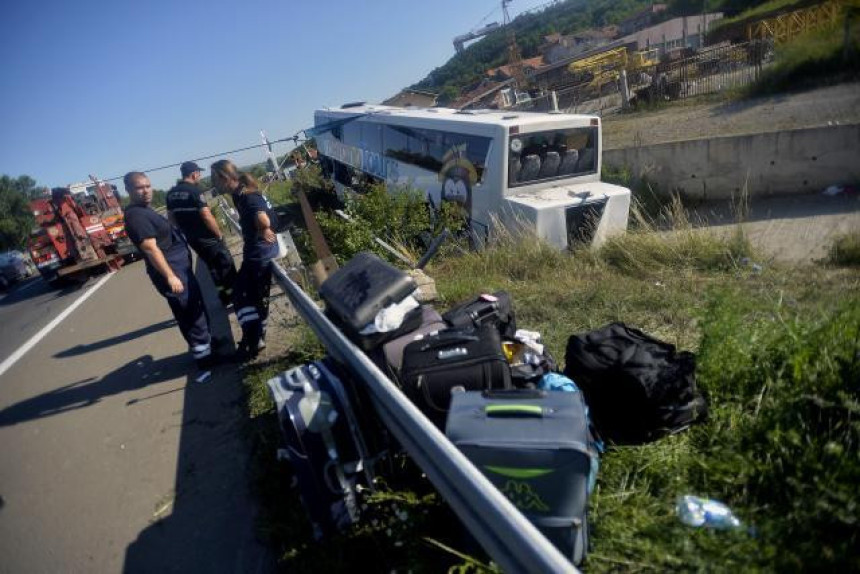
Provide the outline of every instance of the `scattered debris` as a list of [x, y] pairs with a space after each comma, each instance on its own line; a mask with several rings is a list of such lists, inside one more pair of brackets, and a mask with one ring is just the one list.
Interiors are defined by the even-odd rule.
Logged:
[[756, 274], [760, 274], [763, 270], [763, 266], [759, 264], [754, 262], [748, 257], [744, 257], [738, 262], [743, 266], [749, 266], [752, 272]]
[[741, 522], [726, 505], [718, 501], [698, 497], [690, 495], [685, 495], [678, 498], [676, 506], [676, 511], [682, 523], [695, 527], [704, 527], [716, 529], [733, 529], [741, 527]]

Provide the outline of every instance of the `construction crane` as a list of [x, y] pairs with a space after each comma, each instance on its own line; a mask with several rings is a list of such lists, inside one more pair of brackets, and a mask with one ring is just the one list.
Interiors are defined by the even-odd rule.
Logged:
[[514, 80], [514, 88], [524, 89], [526, 85], [526, 81], [523, 69], [521, 54], [516, 39], [515, 31], [511, 25], [511, 19], [508, 10], [508, 5], [514, 0], [502, 0], [501, 5], [502, 6], [504, 27], [507, 33], [508, 65], [511, 72], [511, 76]]
[[481, 28], [456, 37], [452, 40], [456, 51], [458, 54], [464, 50], [464, 44], [469, 41], [483, 37], [500, 28], [500, 24], [497, 22], [493, 22]]

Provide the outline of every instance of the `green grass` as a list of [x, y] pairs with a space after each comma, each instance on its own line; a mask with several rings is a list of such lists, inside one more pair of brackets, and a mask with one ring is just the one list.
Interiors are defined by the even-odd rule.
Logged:
[[748, 94], [754, 96], [777, 94], [782, 92], [820, 86], [823, 83], [833, 83], [856, 80], [860, 76], [860, 25], [855, 23], [849, 35], [849, 41], [853, 56], [846, 60], [843, 53], [844, 41], [842, 22], [838, 25], [824, 30], [807, 33], [783, 44], [777, 46], [774, 63], [763, 71], [762, 76], [748, 88]]
[[802, 0], [769, 0], [744, 11], [736, 16], [718, 20], [715, 24], [715, 28], [712, 32], [726, 26], [762, 17], [769, 14], [778, 12], [789, 12], [800, 7], [800, 6], [809, 3]]
[[265, 194], [274, 205], [282, 205], [294, 202], [292, 191], [292, 181], [275, 181], [265, 185], [266, 190]]
[[[602, 250], [561, 253], [532, 238], [508, 236], [484, 252], [438, 258], [428, 267], [443, 298], [442, 308], [483, 291], [505, 289], [512, 294], [519, 326], [542, 332], [549, 350], [562, 364], [568, 336], [620, 320], [697, 354], [699, 383], [710, 399], [711, 417], [705, 424], [645, 446], [610, 448], [602, 460], [597, 489], [591, 499], [592, 548], [586, 568], [590, 571], [851, 571], [860, 569], [860, 495], [860, 295], [860, 270], [829, 265], [802, 267], [768, 266], [759, 274], [738, 262], [754, 252], [741, 233], [722, 240], [693, 230], [678, 216], [676, 233], [638, 231], [610, 241]], [[314, 543], [284, 464], [273, 461], [278, 432], [263, 382], [275, 372], [322, 355], [322, 349], [305, 327], [290, 331], [290, 353], [279, 362], [250, 370], [246, 379], [257, 452], [257, 489], [265, 503], [261, 532], [278, 551], [285, 571], [349, 571], [359, 562], [369, 571], [475, 571], [487, 558], [456, 536], [455, 520], [429, 484], [414, 473], [394, 473], [378, 493], [365, 499], [364, 519], [357, 529], [329, 541]], [[674, 500], [684, 493], [724, 500], [746, 525], [739, 531], [702, 531], [683, 526], [673, 514]]]
[[842, 235], [835, 240], [830, 250], [828, 259], [832, 264], [846, 266], [860, 266], [860, 232], [855, 232]]

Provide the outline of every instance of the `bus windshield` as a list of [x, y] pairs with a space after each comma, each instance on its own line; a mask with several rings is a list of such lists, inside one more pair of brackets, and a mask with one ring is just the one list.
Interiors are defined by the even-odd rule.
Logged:
[[598, 127], [578, 127], [511, 135], [508, 148], [508, 188], [534, 184], [534, 183], [596, 173], [597, 158], [596, 154], [598, 131]]

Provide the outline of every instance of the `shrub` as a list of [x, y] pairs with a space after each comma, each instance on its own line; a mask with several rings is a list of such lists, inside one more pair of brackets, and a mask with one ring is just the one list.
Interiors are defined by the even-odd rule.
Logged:
[[841, 266], [860, 266], [860, 232], [852, 232], [837, 237], [830, 249], [828, 259], [830, 263]]
[[777, 46], [774, 64], [765, 70], [758, 81], [750, 87], [750, 95], [767, 95], [805, 87], [814, 87], [820, 84], [822, 80], [848, 80], [860, 77], [860, 59], [856, 55], [860, 49], [856, 32], [848, 38], [855, 56], [846, 61], [843, 56], [844, 44], [841, 26], [808, 33]]

